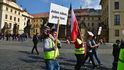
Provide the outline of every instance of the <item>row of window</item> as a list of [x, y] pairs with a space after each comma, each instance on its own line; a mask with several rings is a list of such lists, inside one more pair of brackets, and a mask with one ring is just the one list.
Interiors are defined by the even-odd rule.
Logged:
[[83, 20], [100, 20], [100, 17], [77, 17], [75, 18], [80, 19], [81, 18]]
[[20, 12], [8, 7], [6, 7], [6, 11], [8, 11], [12, 13], [20, 15]]
[[11, 29], [12, 25], [12, 23], [9, 23], [5, 22], [5, 25], [6, 27]]
[[36, 22], [41, 21], [42, 23], [42, 20], [36, 19], [34, 19], [33, 22]]
[[19, 23], [20, 22], [20, 18], [9, 16], [6, 14], [5, 17], [5, 19], [8, 19], [16, 21], [16, 19]]
[[94, 26], [94, 23], [87, 23], [88, 28], [90, 25], [93, 26]]

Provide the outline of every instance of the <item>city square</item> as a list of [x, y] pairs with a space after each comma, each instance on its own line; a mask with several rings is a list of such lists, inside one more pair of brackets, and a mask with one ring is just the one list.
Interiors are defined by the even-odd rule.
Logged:
[[124, 68], [124, 19], [123, 21], [124, 15], [124, 8], [123, 6], [124, 0], [75, 0], [77, 1], [71, 0], [0, 0], [0, 70], [123, 70]]
[[[33, 46], [33, 44], [31, 40], [31, 39], [28, 40], [23, 42], [15, 41], [4, 41], [6, 40], [2, 41], [1, 39], [0, 44], [0, 70], [44, 70], [45, 68], [44, 60], [43, 59], [43, 55], [41, 54], [43, 54], [42, 50], [43, 52], [42, 42], [39, 42], [38, 45], [38, 49], [40, 53], [40, 55], [35, 54], [31, 54], [31, 50]], [[62, 48], [60, 50], [60, 55], [58, 60], [59, 60], [61, 70], [74, 70], [74, 66], [76, 62], [76, 59], [73, 52], [74, 52], [74, 45], [69, 45], [65, 43], [62, 43]], [[103, 65], [101, 65], [101, 67], [95, 70], [111, 70], [113, 60], [112, 53], [112, 45], [107, 43], [106, 44], [106, 45], [102, 44], [98, 50], [99, 57]], [[92, 70], [91, 65], [92, 64], [86, 64], [86, 67], [83, 67], [82, 65], [82, 70]]]

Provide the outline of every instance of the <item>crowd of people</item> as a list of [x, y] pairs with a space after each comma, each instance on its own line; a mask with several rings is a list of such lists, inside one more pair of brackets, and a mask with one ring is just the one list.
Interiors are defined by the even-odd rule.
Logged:
[[27, 40], [28, 37], [27, 34], [24, 33], [20, 34], [13, 34], [9, 33], [5, 34], [4, 33], [0, 33], [0, 40], [6, 40], [7, 41], [14, 40], [18, 41], [16, 40], [20, 41], [24, 41]]
[[[93, 66], [93, 70], [94, 69], [99, 66], [102, 65], [100, 60], [99, 59], [97, 55], [97, 50], [95, 50], [99, 47], [99, 43], [96, 42], [95, 36], [89, 34], [88, 37], [88, 39], [86, 40], [82, 39], [81, 35], [82, 36], [83, 35], [78, 34], [77, 39], [75, 41], [71, 41], [71, 40], [69, 37], [67, 41], [68, 44], [73, 44], [71, 43], [75, 44], [75, 54], [77, 61], [75, 66], [75, 70], [80, 70], [81, 66], [85, 65], [86, 60], [89, 58], [89, 62], [91, 61]], [[43, 37], [43, 45], [44, 53], [43, 57], [44, 55], [44, 60], [46, 64], [46, 68], [48, 68], [45, 70], [60, 70], [60, 68], [59, 63], [57, 59], [59, 55], [59, 50], [61, 47], [61, 43], [58, 39], [57, 37], [57, 33], [56, 29], [50, 29], [50, 27], [46, 26], [45, 26], [43, 30], [42, 39]], [[34, 49], [35, 49], [38, 55], [40, 53], [37, 50], [37, 42], [38, 44], [37, 34], [33, 36], [33, 41], [34, 45], [31, 52], [32, 54]], [[95, 64], [94, 60], [94, 56], [96, 60], [97, 60], [98, 64]]]

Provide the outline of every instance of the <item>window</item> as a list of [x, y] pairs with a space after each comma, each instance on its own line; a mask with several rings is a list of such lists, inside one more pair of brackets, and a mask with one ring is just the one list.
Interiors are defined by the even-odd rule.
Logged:
[[11, 11], [12, 12], [13, 12], [12, 8]]
[[16, 17], [14, 17], [14, 21], [16, 21]]
[[92, 20], [94, 20], [94, 17], [92, 17]]
[[20, 22], [20, 19], [18, 17], [18, 22]]
[[94, 23], [92, 23], [92, 26], [94, 26]]
[[6, 7], [6, 11], [8, 11], [8, 7]]
[[100, 20], [101, 20], [99, 16], [98, 18]]
[[11, 30], [12, 24], [12, 23], [9, 23], [9, 27]]
[[120, 25], [120, 15], [115, 15], [114, 18], [114, 24], [116, 25]]
[[18, 12], [18, 15], [20, 15], [20, 12]]
[[114, 3], [115, 9], [119, 9], [119, 2], [116, 2]]
[[85, 16], [84, 19], [85, 21]]
[[119, 37], [119, 30], [115, 30], [115, 37]]
[[8, 15], [5, 15], [5, 19], [9, 18], [8, 17]]
[[88, 23], [88, 26], [90, 26], [90, 23]]
[[12, 16], [10, 16], [10, 20], [12, 20]]
[[18, 11], [15, 11], [15, 15], [17, 12]]

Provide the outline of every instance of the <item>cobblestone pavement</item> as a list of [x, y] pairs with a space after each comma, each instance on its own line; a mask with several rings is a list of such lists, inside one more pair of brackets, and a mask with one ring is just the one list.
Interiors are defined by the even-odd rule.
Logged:
[[[40, 53], [40, 55], [32, 54], [31, 55], [31, 50], [33, 45], [32, 41], [30, 39], [28, 40], [23, 42], [13, 41], [0, 41], [0, 70], [45, 70], [45, 66], [44, 61], [42, 55], [42, 42], [39, 42], [38, 47], [38, 49]], [[60, 55], [59, 60], [58, 58], [61, 68], [61, 70], [74, 70], [74, 66], [76, 62], [76, 59], [74, 55], [74, 49], [73, 51], [74, 45], [67, 45], [65, 42], [64, 44], [63, 42], [62, 47], [60, 51]], [[111, 70], [113, 58], [112, 55], [112, 46], [109, 44], [107, 44], [103, 45], [105, 44], [101, 45], [99, 49], [98, 50], [99, 57], [103, 65], [100, 67], [96, 69], [93, 69], [96, 70]], [[86, 63], [84, 68], [83, 65], [81, 70], [93, 70], [91, 67], [92, 67], [92, 65], [87, 63]]]

